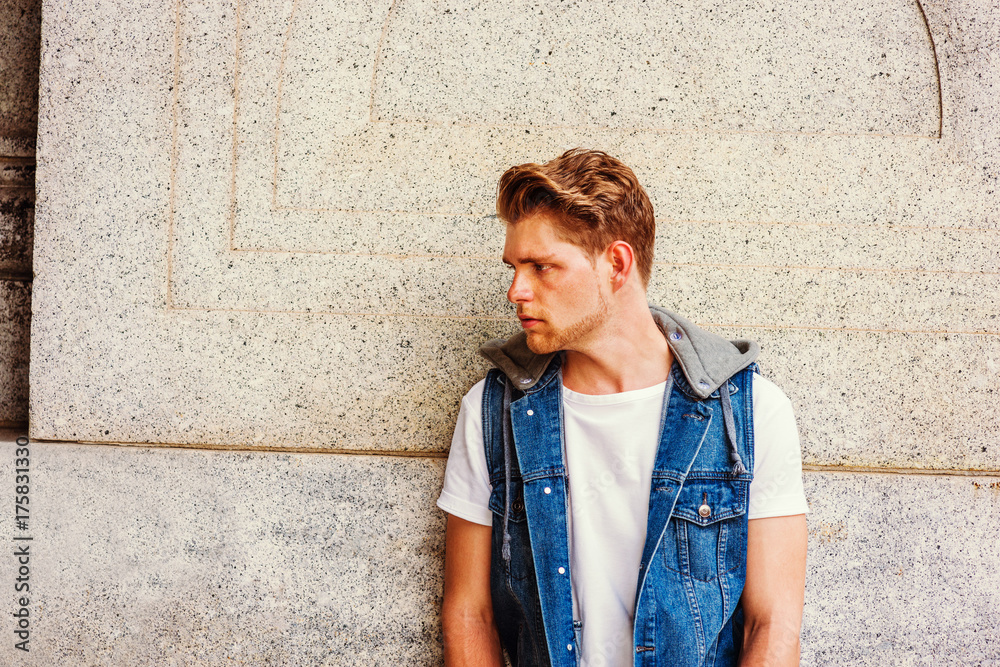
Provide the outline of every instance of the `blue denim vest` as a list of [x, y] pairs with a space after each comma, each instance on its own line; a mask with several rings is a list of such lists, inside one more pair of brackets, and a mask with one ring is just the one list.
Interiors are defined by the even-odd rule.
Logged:
[[[753, 364], [733, 375], [725, 385], [704, 400], [697, 398], [676, 362], [670, 372], [652, 478], [646, 536], [638, 578], [633, 639], [635, 666], [736, 665], [743, 639], [742, 611], [738, 604], [745, 580], [746, 564], [748, 492], [753, 466], [752, 391]], [[567, 525], [568, 483], [563, 453], [560, 356], [556, 355], [538, 383], [523, 392], [512, 387], [502, 372], [490, 370], [483, 399], [483, 424], [486, 455], [492, 487], [490, 506], [493, 513], [491, 589], [495, 621], [503, 645], [515, 666], [577, 666], [579, 642], [573, 611]], [[509, 403], [509, 422], [504, 422], [504, 403]]]

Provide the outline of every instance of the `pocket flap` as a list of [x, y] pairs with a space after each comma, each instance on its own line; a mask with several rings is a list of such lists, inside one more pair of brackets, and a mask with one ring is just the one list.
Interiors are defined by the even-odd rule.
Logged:
[[[526, 515], [523, 497], [523, 488], [522, 481], [519, 479], [511, 479], [510, 490], [512, 498], [510, 512], [510, 520], [516, 522], [522, 522], [526, 520]], [[504, 514], [505, 496], [505, 483], [502, 481], [493, 487], [489, 501], [489, 507], [501, 520]]]
[[672, 516], [700, 525], [707, 525], [745, 514], [749, 482], [745, 480], [719, 477], [720, 478], [699, 478], [686, 480], [678, 496]]

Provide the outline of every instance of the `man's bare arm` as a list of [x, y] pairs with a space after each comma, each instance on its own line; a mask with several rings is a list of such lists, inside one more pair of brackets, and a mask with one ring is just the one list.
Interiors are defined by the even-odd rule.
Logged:
[[803, 608], [806, 566], [807, 532], [805, 514], [789, 516], [755, 519], [748, 521], [747, 576], [741, 600], [744, 613], [744, 643], [739, 665], [743, 667], [785, 667], [799, 665], [799, 640]]
[[447, 521], [445, 567], [444, 598], [442, 612], [445, 663], [446, 667], [502, 667], [502, 660], [499, 638], [493, 618], [490, 587], [491, 527], [476, 524], [449, 514]]

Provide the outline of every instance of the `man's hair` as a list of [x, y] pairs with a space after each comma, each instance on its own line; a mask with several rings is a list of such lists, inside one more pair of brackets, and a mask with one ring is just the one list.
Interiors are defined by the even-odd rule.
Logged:
[[655, 236], [655, 224], [652, 204], [631, 169], [615, 158], [601, 151], [575, 148], [544, 164], [528, 163], [512, 167], [505, 172], [499, 182], [496, 208], [498, 216], [507, 223], [514, 224], [542, 209], [553, 213], [563, 236], [595, 257], [616, 241], [621, 240], [631, 245], [635, 253], [636, 263], [643, 286], [647, 286], [651, 276]]

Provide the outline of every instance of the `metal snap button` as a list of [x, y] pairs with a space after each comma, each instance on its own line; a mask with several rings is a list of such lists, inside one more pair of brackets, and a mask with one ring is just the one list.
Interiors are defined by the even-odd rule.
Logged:
[[679, 332], [674, 331], [676, 332], [671, 333], [670, 336], [671, 340], [677, 341], [682, 339], [682, 334]]
[[710, 516], [712, 511], [710, 507], [707, 502], [707, 493], [703, 493], [703, 500], [701, 505], [698, 509], [698, 513], [700, 517], [706, 518]]
[[561, 574], [565, 574], [565, 568], [563, 567], [559, 567], [558, 569], [558, 573]]
[[512, 503], [512, 508], [515, 512], [519, 512], [523, 511], [524, 507], [523, 501], [519, 498]]
[[525, 413], [529, 416], [533, 416], [534, 412], [534, 411], [530, 409]]
[[552, 490], [551, 491], [551, 487], [544, 487], [543, 491], [544, 491], [545, 494], [551, 494]]

